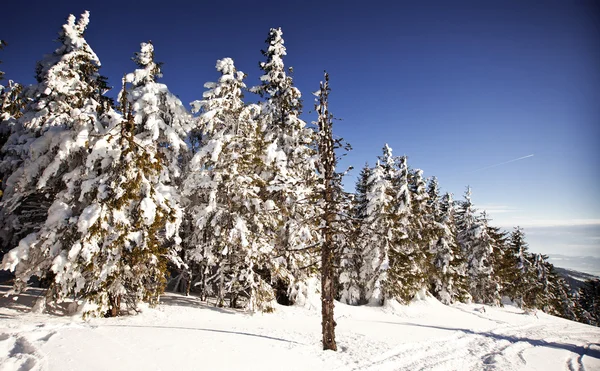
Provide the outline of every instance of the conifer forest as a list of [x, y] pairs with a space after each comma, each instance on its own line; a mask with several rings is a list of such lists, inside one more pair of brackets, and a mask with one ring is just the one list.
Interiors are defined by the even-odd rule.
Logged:
[[[518, 227], [508, 232], [491, 224], [488, 216], [473, 204], [469, 187], [458, 197], [442, 191], [437, 179], [410, 165], [409, 156], [397, 156], [386, 143], [360, 171], [353, 193], [344, 188], [343, 180], [348, 170], [338, 167], [338, 159], [351, 147], [333, 134], [335, 106], [328, 105], [329, 94], [335, 94], [335, 76], [315, 76], [315, 93], [307, 98], [294, 85], [291, 69], [283, 63], [287, 52], [281, 28], [267, 29], [259, 85], [247, 86], [244, 72], [237, 70], [232, 58], [216, 60], [214, 82], [206, 82], [204, 93], [187, 106], [161, 81], [161, 63], [154, 59], [154, 44], [145, 41], [133, 52], [131, 70], [124, 72], [116, 99], [109, 97], [109, 82], [102, 74], [100, 61], [84, 37], [90, 19], [87, 11], [78, 18], [69, 16], [59, 33], [55, 51], [38, 61], [35, 71], [36, 83], [26, 87], [0, 74], [0, 178], [1, 182], [0, 227], [1, 269], [12, 272], [16, 294], [33, 284], [47, 289], [36, 305], [40, 309], [73, 299], [84, 316], [115, 316], [135, 313], [141, 303], [156, 305], [165, 289], [196, 295], [216, 305], [262, 312], [272, 312], [274, 303], [289, 305], [304, 301], [317, 285], [323, 305], [323, 347], [335, 350], [334, 300], [351, 305], [382, 305], [391, 299], [405, 305], [418, 296], [431, 295], [443, 303], [469, 302], [500, 306], [508, 300], [522, 308], [535, 310], [596, 326], [600, 325], [600, 280], [590, 280], [578, 291], [573, 291], [543, 254], [529, 252], [525, 231]], [[309, 124], [301, 118], [306, 110], [316, 113], [318, 120]], [[10, 41], [1, 43], [3, 58], [10, 57]]]

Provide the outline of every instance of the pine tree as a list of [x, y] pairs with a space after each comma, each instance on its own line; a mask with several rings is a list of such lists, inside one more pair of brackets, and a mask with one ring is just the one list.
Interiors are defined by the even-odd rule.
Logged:
[[[0, 199], [2, 198], [4, 186], [8, 177], [16, 168], [20, 162], [20, 156], [16, 156], [7, 149], [3, 148], [12, 134], [17, 131], [17, 119], [21, 116], [23, 107], [23, 99], [22, 95], [23, 87], [19, 84], [9, 79], [7, 86], [0, 85]], [[2, 50], [7, 43], [0, 39], [0, 50]], [[3, 81], [4, 72], [0, 71], [0, 81]], [[0, 257], [4, 252], [0, 244]]]
[[364, 282], [361, 278], [361, 271], [363, 271], [364, 261], [364, 254], [368, 249], [363, 232], [366, 231], [366, 222], [368, 201], [367, 197], [368, 187], [368, 181], [371, 175], [371, 169], [366, 163], [359, 175], [355, 189], [355, 193], [352, 202], [352, 232], [351, 237], [346, 245], [346, 249], [342, 255], [342, 259], [340, 279], [341, 286], [340, 301], [347, 304], [353, 305], [366, 304], [367, 302]]
[[430, 206], [431, 211], [435, 218], [437, 237], [437, 241], [431, 246], [431, 265], [429, 276], [430, 292], [443, 303], [448, 304], [458, 301], [468, 301], [470, 295], [468, 294], [464, 261], [458, 244], [456, 238], [455, 216], [452, 197], [451, 193], [446, 193], [439, 202], [437, 179], [433, 178], [429, 185], [428, 190]]
[[203, 290], [209, 290], [209, 286], [215, 286], [219, 306], [223, 305], [226, 294], [230, 297], [230, 305], [235, 307], [238, 297], [246, 297], [248, 309], [272, 310], [271, 303], [274, 299], [273, 291], [257, 272], [267, 269], [276, 269], [276, 262], [271, 262], [272, 244], [267, 231], [273, 227], [268, 224], [271, 214], [276, 212], [273, 202], [263, 202], [258, 191], [264, 182], [256, 172], [256, 162], [260, 148], [260, 133], [256, 118], [260, 111], [257, 105], [244, 105], [242, 91], [245, 87], [243, 82], [244, 74], [236, 70], [233, 61], [229, 58], [217, 61], [217, 69], [221, 74], [220, 81], [204, 85], [210, 89], [204, 93], [204, 100], [193, 102], [196, 109], [202, 112], [200, 118], [202, 134], [201, 149], [194, 155], [185, 184], [185, 194], [192, 198], [191, 213], [194, 221], [195, 229], [191, 236], [191, 247], [188, 258], [200, 264], [203, 270]]
[[[371, 303], [382, 304], [387, 295], [386, 283], [387, 279], [387, 272], [390, 266], [389, 253], [396, 243], [399, 235], [398, 222], [395, 212], [395, 203], [396, 193], [393, 187], [391, 171], [395, 170], [393, 164], [387, 163], [382, 165], [379, 161], [371, 172], [367, 185], [366, 202], [366, 212], [363, 225], [362, 238], [365, 248], [363, 252], [363, 264], [360, 277], [365, 286], [365, 299]], [[387, 145], [384, 148], [384, 160], [392, 162], [394, 157], [385, 156], [387, 152], [391, 151]]]
[[528, 251], [528, 245], [525, 240], [525, 234], [521, 228], [516, 227], [510, 235], [509, 242], [499, 266], [499, 273], [503, 286], [502, 293], [522, 307], [530, 304], [523, 301], [526, 293], [531, 287], [535, 286], [535, 282], [538, 276], [534, 276], [533, 283], [531, 279], [532, 267], [532, 263], [529, 258], [531, 254]]
[[541, 254], [531, 254], [529, 258], [531, 262], [531, 266], [530, 270], [526, 276], [528, 283], [524, 297], [524, 301], [527, 307], [540, 309], [545, 312], [549, 312], [551, 308], [551, 272], [552, 266], [547, 262], [548, 256]]
[[[141, 301], [156, 305], [165, 284], [166, 265], [169, 260], [177, 262], [179, 239], [177, 235], [182, 213], [176, 189], [168, 183], [173, 179], [168, 162], [170, 150], [176, 151], [183, 140], [171, 134], [166, 127], [181, 120], [172, 110], [166, 110], [156, 102], [162, 102], [160, 94], [168, 95], [166, 87], [154, 82], [156, 68], [142, 68], [126, 76], [123, 89], [119, 95], [124, 118], [110, 109], [102, 116], [96, 127], [102, 128], [102, 132], [89, 139], [88, 150], [82, 153], [79, 165], [62, 177], [66, 189], [57, 194], [49, 212], [49, 217], [39, 232], [28, 236], [5, 259], [4, 264], [14, 270], [16, 266], [17, 286], [23, 286], [31, 275], [49, 275], [53, 279], [45, 301], [59, 301], [69, 297], [81, 300], [83, 315], [119, 315], [122, 303], [134, 311]], [[146, 64], [152, 66], [152, 46], [142, 43], [142, 50], [136, 58], [149, 58]], [[131, 84], [131, 90], [126, 90], [126, 84]], [[92, 116], [88, 116], [89, 122], [94, 123]]]
[[[409, 171], [406, 165], [406, 158], [402, 157], [400, 161], [399, 183], [397, 190], [407, 186], [410, 193], [410, 208], [397, 210], [398, 219], [403, 231], [403, 236], [399, 238], [397, 244], [390, 254], [390, 268], [388, 279], [390, 295], [402, 303], [408, 303], [418, 292], [427, 287], [426, 279], [428, 266], [428, 256], [431, 243], [435, 240], [433, 218], [428, 209], [428, 202], [425, 184], [421, 170]], [[405, 178], [408, 184], [403, 183]]]
[[[3, 149], [3, 163], [1, 167], [4, 171], [15, 169], [6, 181], [0, 217], [2, 244], [6, 247], [13, 247], [22, 239], [18, 247], [5, 256], [3, 266], [17, 271], [17, 289], [24, 289], [29, 277], [33, 275], [50, 278], [52, 262], [61, 250], [61, 244], [55, 234], [63, 229], [75, 206], [62, 203], [58, 194], [68, 195], [72, 193], [71, 184], [77, 180], [94, 136], [102, 134], [105, 130], [100, 117], [110, 111], [110, 100], [102, 95], [106, 89], [105, 79], [99, 75], [100, 62], [83, 37], [89, 21], [89, 13], [85, 12], [77, 22], [73, 15], [69, 16], [59, 35], [58, 41], [60, 46], [37, 65], [36, 76], [38, 83], [28, 88], [24, 93], [27, 98], [27, 103]], [[42, 227], [49, 232], [38, 233]]]
[[580, 321], [595, 326], [600, 326], [600, 280], [596, 279], [586, 281], [584, 286], [579, 291], [579, 296], [578, 303], [581, 309]]
[[127, 91], [127, 99], [132, 105], [136, 127], [136, 137], [142, 141], [141, 145], [155, 145], [163, 164], [164, 168], [161, 172], [161, 181], [167, 184], [176, 185], [182, 174], [182, 170], [180, 165], [182, 156], [187, 154], [188, 146], [185, 141], [193, 128], [194, 124], [191, 116], [177, 96], [170, 92], [166, 85], [157, 82], [158, 78], [162, 77], [161, 64], [154, 61], [154, 48], [151, 42], [141, 43], [141, 50], [135, 54], [133, 60], [139, 68], [126, 76], [126, 81], [131, 85], [131, 89]]
[[579, 304], [569, 285], [556, 271], [551, 263], [546, 263], [549, 267], [549, 274], [550, 290], [549, 307], [550, 309], [548, 313], [571, 320], [578, 321]]
[[494, 270], [495, 262], [495, 242], [489, 232], [488, 217], [484, 214], [478, 218], [475, 214], [475, 210], [471, 201], [471, 189], [467, 188], [464, 201], [460, 203], [457, 213], [458, 240], [467, 265], [467, 272], [469, 283], [469, 292], [473, 299], [476, 303], [493, 304], [500, 304], [500, 286]]
[[287, 286], [290, 290], [289, 295], [279, 299], [281, 303], [293, 302], [296, 293], [304, 290], [304, 281], [317, 272], [306, 268], [314, 267], [317, 260], [316, 250], [312, 248], [317, 240], [317, 227], [314, 223], [317, 213], [314, 206], [315, 189], [317, 182], [315, 168], [315, 135], [299, 117], [302, 109], [301, 93], [293, 84], [293, 79], [286, 71], [283, 60], [286, 53], [281, 28], [272, 28], [266, 41], [268, 48], [262, 52], [267, 61], [259, 63], [263, 72], [260, 85], [251, 89], [264, 99], [259, 120], [263, 139], [263, 164], [259, 173], [266, 183], [261, 192], [263, 202], [274, 202], [279, 214], [274, 215], [276, 227], [271, 231], [275, 239], [275, 257], [282, 257], [284, 264], [276, 271], [267, 272], [264, 277], [278, 286]]
[[62, 176], [80, 164], [82, 158], [81, 152], [85, 151], [90, 134], [102, 132], [102, 128], [96, 117], [110, 108], [110, 99], [102, 95], [107, 89], [105, 78], [99, 75], [100, 61], [84, 39], [84, 33], [89, 21], [89, 12], [85, 12], [78, 21], [71, 14], [59, 35], [58, 41], [60, 45], [53, 54], [47, 56], [38, 63], [36, 70], [37, 84], [27, 88], [23, 93], [27, 101], [22, 114], [13, 127], [12, 133], [3, 147], [4, 154], [2, 168], [5, 173], [11, 172], [4, 186], [3, 207], [0, 213], [0, 223], [3, 227], [0, 236], [5, 247], [14, 247], [20, 239], [40, 228], [47, 216], [47, 212], [55, 197], [63, 186]]

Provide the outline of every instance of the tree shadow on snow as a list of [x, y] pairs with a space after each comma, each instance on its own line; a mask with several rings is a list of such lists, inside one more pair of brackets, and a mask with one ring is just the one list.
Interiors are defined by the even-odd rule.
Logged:
[[[47, 290], [42, 288], [28, 287], [27, 290], [16, 295], [7, 295], [12, 288], [12, 286], [4, 285], [0, 285], [0, 307], [7, 308], [18, 312], [25, 313], [31, 312], [38, 299], [44, 298]], [[50, 304], [45, 307], [44, 313], [56, 316], [64, 316], [69, 314], [68, 307], [70, 303], [68, 302], [62, 302], [64, 303]], [[9, 318], [11, 315], [1, 314], [0, 318]]]
[[20, 294], [16, 295], [7, 295], [12, 288], [11, 286], [5, 285], [0, 285], [0, 307], [8, 308], [20, 312], [29, 312], [34, 305], [38, 298], [43, 297], [45, 290], [37, 288], [29, 288], [24, 292]]
[[133, 325], [125, 324], [105, 325], [103, 324], [98, 327], [118, 327], [141, 328], [162, 329], [166, 329], [170, 330], [174, 329], [179, 330], [188, 330], [208, 332], [228, 334], [238, 335], [261, 338], [271, 340], [290, 343], [302, 345], [306, 345], [295, 341], [281, 338], [244, 332], [223, 330], [216, 329], [202, 328], [195, 328], [175, 326], [146, 325]]
[[379, 322], [400, 325], [412, 326], [450, 331], [460, 331], [468, 334], [484, 336], [498, 340], [505, 340], [512, 343], [525, 342], [534, 347], [545, 347], [566, 350], [574, 353], [581, 357], [586, 356], [600, 359], [600, 350], [590, 348], [593, 345], [599, 346], [600, 344], [596, 343], [592, 343], [587, 346], [580, 346], [573, 344], [554, 342], [538, 339], [533, 339], [524, 337], [498, 334], [487, 332], [479, 332], [468, 329], [419, 324], [411, 323], [401, 323], [381, 321], [376, 321]]
[[242, 310], [222, 307], [218, 307], [213, 303], [208, 302], [203, 302], [199, 297], [193, 296], [185, 296], [173, 293], [168, 293], [170, 294], [160, 296], [160, 304], [170, 306], [181, 306], [206, 309], [214, 311], [221, 313], [230, 314], [247, 314]]

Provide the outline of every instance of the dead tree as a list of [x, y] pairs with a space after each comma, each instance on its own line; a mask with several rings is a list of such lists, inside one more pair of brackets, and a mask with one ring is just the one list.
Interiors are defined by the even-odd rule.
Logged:
[[324, 81], [320, 85], [320, 89], [315, 107], [318, 114], [318, 134], [319, 170], [321, 174], [323, 185], [322, 191], [324, 204], [322, 218], [321, 275], [322, 328], [323, 350], [337, 350], [335, 338], [334, 303], [335, 290], [334, 277], [334, 253], [335, 249], [334, 236], [335, 232], [334, 227], [336, 216], [336, 209], [334, 195], [335, 190], [336, 166], [335, 145], [332, 133], [332, 117], [328, 110], [329, 76], [325, 72]]

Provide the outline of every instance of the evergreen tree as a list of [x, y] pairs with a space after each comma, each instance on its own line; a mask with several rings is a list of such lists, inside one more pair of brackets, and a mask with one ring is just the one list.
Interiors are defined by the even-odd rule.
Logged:
[[475, 210], [471, 201], [471, 189], [467, 188], [464, 201], [460, 203], [457, 213], [458, 240], [465, 258], [467, 269], [467, 273], [469, 280], [469, 292], [473, 299], [476, 303], [495, 304], [500, 304], [500, 286], [494, 270], [495, 262], [495, 242], [489, 232], [488, 220], [485, 213], [478, 218], [475, 214]]
[[526, 276], [529, 282], [524, 295], [524, 301], [527, 307], [540, 309], [546, 312], [550, 312], [551, 306], [551, 272], [552, 266], [547, 261], [547, 256], [540, 254], [530, 254], [531, 268]]
[[421, 290], [427, 288], [426, 277], [427, 279], [428, 257], [431, 242], [435, 241], [433, 219], [428, 207], [428, 198], [424, 181], [421, 170], [409, 171], [406, 165], [406, 157], [401, 157], [400, 162], [400, 170], [398, 180], [398, 194], [402, 194], [402, 188], [408, 186], [410, 197], [410, 208], [406, 209], [402, 208], [403, 202], [399, 204], [398, 219], [403, 231], [403, 236], [399, 238], [396, 245], [390, 254], [390, 270], [388, 275], [389, 291], [395, 299], [402, 303], [407, 303]]
[[580, 310], [577, 300], [571, 291], [569, 284], [561, 277], [558, 274], [551, 263], [547, 262], [550, 274], [550, 300], [549, 305], [550, 309], [549, 313], [558, 316], [571, 320], [579, 321], [578, 313]]
[[521, 228], [516, 227], [510, 235], [508, 245], [503, 257], [499, 265], [499, 272], [503, 286], [502, 293], [522, 307], [530, 304], [524, 302], [524, 298], [527, 291], [531, 288], [536, 285], [537, 277], [535, 274], [532, 281], [532, 263], [529, 258], [531, 254], [528, 251], [528, 245], [525, 240], [525, 234]]
[[59, 46], [53, 54], [47, 56], [37, 65], [36, 74], [37, 84], [30, 87], [23, 93], [26, 98], [26, 104], [9, 137], [3, 148], [2, 171], [12, 173], [6, 180], [0, 219], [2, 244], [6, 247], [14, 247], [20, 239], [39, 229], [48, 216], [48, 211], [56, 196], [65, 186], [63, 176], [79, 166], [89, 145], [90, 136], [105, 130], [97, 117], [110, 109], [110, 100], [103, 95], [107, 88], [105, 79], [99, 74], [100, 62], [83, 37], [89, 21], [89, 13], [85, 12], [77, 21], [71, 14], [59, 34]]
[[579, 296], [578, 303], [581, 311], [580, 320], [581, 322], [596, 326], [600, 326], [600, 280], [595, 279], [586, 281], [584, 286], [579, 291]]
[[346, 249], [342, 255], [342, 259], [340, 279], [341, 288], [340, 297], [340, 301], [351, 305], [366, 304], [367, 302], [364, 282], [361, 278], [361, 274], [364, 264], [364, 253], [369, 249], [365, 242], [364, 233], [367, 229], [365, 223], [366, 223], [368, 200], [367, 196], [368, 188], [368, 182], [371, 175], [371, 169], [366, 163], [360, 174], [356, 184], [354, 197], [352, 202], [353, 206], [351, 213], [352, 219], [352, 232], [351, 237], [346, 245]]
[[268, 232], [273, 227], [268, 224], [270, 217], [276, 210], [273, 202], [263, 202], [258, 191], [263, 182], [256, 172], [256, 160], [259, 155], [260, 133], [256, 119], [260, 108], [255, 105], [244, 105], [242, 94], [244, 73], [236, 70], [233, 61], [229, 58], [217, 61], [216, 68], [222, 74], [218, 82], [204, 85], [210, 89], [204, 93], [204, 100], [193, 102], [194, 108], [202, 112], [200, 117], [202, 136], [200, 150], [194, 155], [185, 184], [185, 194], [192, 198], [191, 213], [196, 227], [191, 236], [191, 248], [189, 252], [189, 260], [199, 263], [203, 270], [202, 275], [203, 291], [215, 285], [218, 302], [222, 307], [226, 295], [230, 296], [230, 306], [235, 307], [238, 297], [248, 297], [247, 308], [252, 309], [270, 310], [274, 295], [268, 284], [256, 272], [269, 268], [276, 269], [277, 261], [271, 263], [272, 245]]
[[436, 219], [435, 219], [437, 230], [437, 240], [431, 248], [431, 268], [429, 274], [430, 292], [443, 303], [448, 304], [458, 301], [467, 301], [470, 297], [467, 288], [465, 265], [456, 237], [455, 214], [453, 204], [452, 195], [449, 193], [444, 194], [439, 203], [435, 201], [438, 197], [438, 193], [437, 182], [434, 178], [429, 185], [428, 193], [432, 212]]
[[275, 216], [276, 226], [271, 232], [274, 237], [275, 257], [281, 257], [284, 263], [278, 270], [266, 272], [263, 276], [278, 286], [286, 286], [290, 288], [289, 296], [281, 297], [280, 302], [294, 301], [296, 294], [305, 289], [303, 282], [310, 276], [314, 276], [317, 272], [306, 268], [316, 267], [317, 258], [315, 246], [318, 238], [317, 227], [314, 222], [317, 215], [314, 199], [317, 181], [315, 169], [316, 154], [314, 133], [299, 116], [302, 110], [301, 93], [293, 84], [293, 79], [286, 71], [283, 60], [286, 53], [281, 28], [272, 28], [266, 41], [268, 48], [262, 52], [267, 61], [259, 63], [263, 72], [260, 85], [251, 89], [264, 99], [259, 120], [261, 131], [263, 135], [263, 164], [258, 171], [265, 183], [261, 191], [262, 201], [273, 201], [278, 212]]
[[[9, 79], [7, 86], [0, 84], [0, 199], [2, 198], [4, 186], [9, 175], [13, 172], [20, 162], [20, 157], [13, 154], [3, 148], [6, 143], [13, 132], [17, 131], [17, 119], [21, 116], [23, 107], [23, 99], [22, 95], [23, 87], [19, 84]], [[0, 39], [0, 50], [2, 50], [7, 43]], [[0, 246], [0, 257], [4, 252], [2, 247], [6, 248], [7, 246]], [[0, 81], [3, 81], [4, 72], [0, 71]]]
[[[122, 303], [135, 310], [141, 301], [156, 305], [165, 283], [166, 264], [169, 260], [177, 261], [179, 240], [177, 234], [182, 214], [176, 189], [169, 183], [172, 178], [167, 160], [169, 149], [176, 150], [183, 140], [168, 133], [167, 125], [183, 120], [171, 111], [161, 110], [159, 94], [169, 95], [166, 88], [154, 82], [155, 68], [142, 68], [126, 76], [123, 89], [119, 95], [124, 118], [110, 109], [94, 127], [103, 129], [100, 134], [88, 139], [89, 150], [80, 153], [81, 159], [78, 166], [62, 177], [66, 188], [57, 194], [48, 214], [48, 218], [38, 233], [31, 234], [21, 241], [18, 247], [10, 252], [4, 262], [5, 267], [16, 270], [18, 289], [24, 287], [30, 275], [49, 276], [53, 279], [45, 301], [59, 301], [69, 297], [83, 300], [82, 311], [87, 315], [119, 315]], [[136, 58], [148, 58], [152, 67], [152, 45], [142, 43], [142, 50]], [[94, 123], [95, 116], [89, 115], [84, 122]], [[132, 90], [126, 90], [126, 83], [131, 84]], [[158, 94], [152, 100], [151, 94]]]
[[392, 287], [395, 281], [388, 278], [388, 271], [391, 267], [389, 254], [391, 250], [396, 248], [398, 241], [404, 234], [401, 223], [401, 214], [404, 210], [398, 202], [398, 188], [394, 187], [399, 181], [395, 160], [391, 153], [391, 148], [386, 144], [383, 149], [383, 153], [369, 177], [367, 182], [366, 203], [365, 214], [362, 231], [361, 242], [365, 247], [363, 251], [363, 265], [360, 275], [365, 287], [365, 301], [377, 304], [382, 304], [385, 298], [395, 298], [395, 293]]
[[27, 102], [3, 148], [3, 160], [1, 168], [6, 179], [0, 218], [2, 244], [4, 248], [11, 248], [17, 245], [18, 241], [27, 236], [19, 245], [20, 256], [6, 256], [4, 265], [17, 270], [17, 286], [23, 286], [31, 275], [45, 276], [48, 272], [50, 264], [61, 248], [51, 242], [42, 247], [40, 240], [47, 237], [36, 232], [46, 224], [60, 229], [64, 217], [70, 216], [72, 205], [59, 206], [55, 201], [59, 192], [69, 192], [68, 184], [84, 163], [93, 135], [104, 133], [104, 128], [98, 117], [110, 109], [109, 101], [102, 95], [106, 89], [105, 79], [99, 75], [100, 62], [83, 37], [89, 21], [89, 13], [85, 12], [78, 21], [71, 14], [59, 35], [58, 41], [60, 45], [55, 52], [38, 63], [36, 74], [37, 84], [30, 87], [24, 92]]

